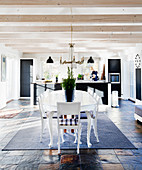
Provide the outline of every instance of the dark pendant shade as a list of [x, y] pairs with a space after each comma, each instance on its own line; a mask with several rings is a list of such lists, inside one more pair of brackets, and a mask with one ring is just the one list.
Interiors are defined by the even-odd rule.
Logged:
[[94, 63], [94, 61], [91, 55], [87, 62], [88, 63]]
[[50, 55], [46, 62], [47, 63], [53, 63], [53, 60]]

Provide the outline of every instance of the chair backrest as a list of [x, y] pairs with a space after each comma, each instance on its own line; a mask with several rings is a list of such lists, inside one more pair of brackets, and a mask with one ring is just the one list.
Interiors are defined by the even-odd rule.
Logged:
[[95, 93], [100, 97], [100, 104], [103, 104], [102, 97], [104, 97], [104, 92], [97, 89], [95, 89]]
[[44, 96], [45, 95], [41, 94], [38, 99], [39, 103], [39, 109], [41, 117], [41, 118], [46, 117], [46, 116], [43, 105], [43, 100]]
[[100, 90], [96, 89], [95, 88], [95, 92], [98, 96], [103, 97], [104, 97], [104, 92]]
[[100, 103], [101, 98], [97, 95], [96, 96], [96, 118], [98, 115], [99, 106], [101, 102]]
[[50, 91], [48, 88], [47, 90], [42, 93], [45, 98], [49, 95]]
[[94, 94], [94, 88], [87, 86], [87, 92], [91, 95], [93, 96]]
[[96, 102], [99, 104], [97, 105], [102, 105], [102, 98], [100, 96], [96, 95]]
[[51, 92], [50, 89], [45, 89], [47, 90], [43, 92], [46, 94], [47, 92], [47, 94]]
[[80, 120], [80, 102], [58, 102], [57, 105], [57, 114], [58, 112], [57, 116], [58, 114], [58, 120], [60, 116], [63, 115], [78, 115], [78, 120]]
[[97, 94], [95, 92], [93, 96], [94, 98], [96, 101]]

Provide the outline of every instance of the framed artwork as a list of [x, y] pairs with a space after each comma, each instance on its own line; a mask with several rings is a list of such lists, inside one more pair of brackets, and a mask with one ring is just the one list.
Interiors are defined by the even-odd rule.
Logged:
[[4, 82], [6, 81], [6, 56], [5, 55], [1, 55], [1, 81]]

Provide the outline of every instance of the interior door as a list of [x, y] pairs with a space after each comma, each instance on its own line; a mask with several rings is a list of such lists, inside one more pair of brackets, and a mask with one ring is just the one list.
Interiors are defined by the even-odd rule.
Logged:
[[30, 85], [33, 81], [33, 60], [31, 59], [22, 59], [20, 62], [20, 97], [30, 97]]
[[141, 69], [136, 69], [136, 99], [142, 100], [141, 99]]

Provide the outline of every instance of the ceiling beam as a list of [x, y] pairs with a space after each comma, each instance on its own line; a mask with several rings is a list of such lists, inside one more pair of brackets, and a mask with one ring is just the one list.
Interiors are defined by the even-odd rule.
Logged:
[[[62, 54], [63, 53], [67, 53], [69, 52], [67, 47], [67, 49], [57, 49], [55, 52], [55, 49], [40, 48], [30, 48], [26, 47], [26, 48], [19, 47], [18, 49], [18, 47], [16, 48], [15, 49], [25, 53], [30, 53], [28, 52], [33, 53], [58, 53]], [[91, 52], [95, 52], [97, 50], [107, 50], [112, 48], [109, 48], [105, 47], [107, 48], [103, 47], [98, 47], [91, 49], [86, 49], [88, 48], [84, 49], [76, 49], [74, 53], [78, 53]], [[129, 47], [125, 47], [122, 49], [127, 48], [126, 49]], [[121, 49], [117, 49], [120, 50], [121, 50]]]
[[128, 15], [0, 15], [0, 22], [48, 22], [55, 23], [53, 22], [60, 23], [142, 23], [142, 14], [134, 14], [136, 15], [130, 14], [126, 14]]
[[0, 0], [0, 5], [38, 5], [36, 6], [42, 5], [59, 7], [64, 6], [74, 7], [75, 6], [81, 7], [85, 6], [85, 7], [89, 6], [94, 7], [108, 7], [106, 6], [113, 7], [111, 6], [116, 7], [132, 7], [130, 6], [137, 7], [142, 6], [142, 1], [140, 0], [108, 0], [76, 0]]
[[[41, 44], [48, 43], [57, 43], [57, 41], [56, 39], [0, 39], [0, 44], [34, 44], [43, 43]], [[88, 40], [74, 40], [74, 43], [84, 43], [82, 42], [87, 43], [85, 42], [92, 43], [125, 43], [130, 44], [128, 43], [133, 43], [137, 44], [138, 43], [142, 43], [142, 39], [137, 39], [133, 38], [133, 39], [126, 38], [124, 39], [105, 39], [101, 40], [101, 38], [98, 42], [98, 40], [94, 40], [88, 41], [90, 40], [86, 41]], [[64, 42], [63, 42], [62, 38], [61, 40], [58, 40], [58, 43], [69, 43], [69, 41], [68, 40], [64, 40]]]
[[[45, 44], [38, 43], [34, 44], [6, 44], [6, 46], [13, 47], [19, 47], [23, 48], [21, 47], [27, 48], [25, 47], [31, 48], [29, 47], [34, 48], [42, 48], [40, 47], [47, 48], [51, 48], [55, 47], [54, 48], [58, 47], [63, 48], [69, 48], [69, 46], [65, 43], [57, 43], [59, 44], [53, 43], [47, 43]], [[115, 43], [96, 43], [98, 44], [92, 43], [94, 44], [90, 43], [79, 43], [79, 42], [75, 44], [75, 48], [85, 47], [88, 48], [104, 47], [115, 47], [119, 44]], [[136, 44], [134, 43], [125, 44], [127, 43], [122, 43], [118, 45], [120, 46], [118, 47], [128, 47], [133, 46]]]
[[[18, 32], [71, 32], [71, 27], [69, 26], [8, 26], [10, 27], [4, 26], [0, 26], [0, 32], [7, 32], [11, 33]], [[142, 26], [88, 26], [82, 25], [84, 26], [73, 26], [72, 29], [73, 32], [142, 32]]]
[[[71, 37], [70, 33], [0, 33], [0, 39], [50, 39], [48, 40], [56, 39], [56, 43], [57, 42], [61, 40], [64, 41], [64, 39], [66, 39], [70, 42], [71, 41]], [[110, 33], [73, 33], [73, 41], [76, 40], [80, 40], [84, 41], [90, 39], [94, 40], [97, 39], [103, 39], [107, 40], [112, 39], [142, 39], [142, 33]]]

